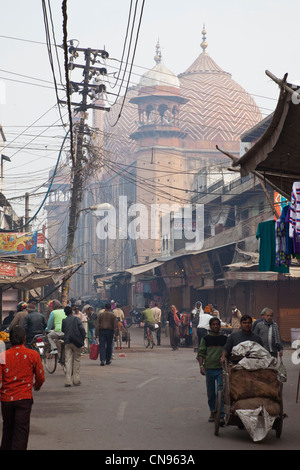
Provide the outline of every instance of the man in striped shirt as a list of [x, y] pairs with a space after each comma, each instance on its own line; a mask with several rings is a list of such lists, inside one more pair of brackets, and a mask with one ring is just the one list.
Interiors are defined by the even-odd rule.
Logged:
[[[218, 318], [214, 317], [209, 320], [210, 332], [202, 338], [200, 344], [197, 355], [201, 374], [206, 376], [206, 380], [208, 403], [211, 413], [209, 419], [210, 423], [214, 421], [214, 416], [216, 405], [218, 392], [222, 387], [222, 366], [220, 361], [224, 345], [225, 345], [227, 338], [226, 336], [220, 333], [221, 322]], [[220, 424], [224, 424], [224, 417], [223, 408], [222, 406]]]

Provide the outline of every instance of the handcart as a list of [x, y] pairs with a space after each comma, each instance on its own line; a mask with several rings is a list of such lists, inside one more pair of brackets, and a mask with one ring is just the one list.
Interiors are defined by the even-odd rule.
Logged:
[[278, 380], [276, 369], [247, 370], [237, 367], [236, 370], [234, 364], [226, 360], [223, 366], [223, 388], [218, 391], [215, 418], [215, 426], [214, 433], [218, 437], [220, 428], [225, 420], [225, 427], [231, 425], [236, 426], [240, 429], [246, 428], [253, 440], [258, 441], [263, 439], [272, 428], [275, 431], [276, 437], [280, 438], [282, 431], [284, 417], [286, 416], [283, 412], [282, 390], [283, 384]]

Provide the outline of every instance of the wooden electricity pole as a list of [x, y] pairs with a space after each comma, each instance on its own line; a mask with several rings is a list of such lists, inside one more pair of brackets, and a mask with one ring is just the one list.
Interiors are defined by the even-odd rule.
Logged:
[[[70, 82], [73, 91], [82, 93], [82, 103], [70, 103], [77, 106], [74, 110], [80, 113], [80, 119], [76, 136], [76, 155], [72, 162], [71, 193], [71, 202], [69, 212], [69, 220], [65, 256], [64, 265], [68, 266], [72, 264], [73, 253], [75, 234], [77, 227], [80, 209], [83, 195], [84, 167], [83, 151], [86, 121], [87, 116], [86, 111], [90, 108], [105, 110], [109, 111], [109, 108], [97, 106], [88, 103], [88, 97], [93, 98], [95, 94], [105, 91], [105, 85], [94, 85], [89, 83], [92, 77], [99, 74], [106, 75], [106, 69], [92, 66], [96, 62], [96, 58], [99, 54], [103, 58], [108, 58], [108, 53], [103, 50], [86, 49], [76, 48], [71, 46], [69, 51], [72, 55], [69, 65], [69, 69], [79, 68], [83, 69], [83, 73], [84, 79], [82, 83]], [[64, 305], [68, 299], [69, 280], [63, 284], [62, 291], [62, 301]], [[76, 65], [73, 60], [77, 57], [79, 52], [83, 52], [85, 56], [85, 65]]]

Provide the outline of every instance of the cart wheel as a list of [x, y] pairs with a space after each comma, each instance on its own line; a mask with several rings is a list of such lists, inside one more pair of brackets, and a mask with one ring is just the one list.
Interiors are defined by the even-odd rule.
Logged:
[[219, 435], [220, 419], [221, 414], [222, 396], [222, 390], [219, 390], [217, 396], [217, 401], [215, 415], [215, 430], [214, 434], [217, 436]]
[[282, 391], [282, 385], [281, 383], [280, 398], [280, 413], [278, 417], [275, 421], [274, 426], [275, 431], [277, 439], [278, 438], [282, 437], [281, 436], [283, 425], [283, 420], [285, 416], [283, 412], [283, 408]]
[[279, 438], [281, 437], [283, 421], [283, 417], [280, 417], [276, 419], [275, 424], [275, 429], [276, 437]]
[[283, 420], [285, 415], [283, 414], [282, 403], [281, 401], [280, 410], [280, 414], [278, 418], [276, 418], [274, 425], [276, 436], [278, 438], [282, 437], [281, 436], [283, 425]]

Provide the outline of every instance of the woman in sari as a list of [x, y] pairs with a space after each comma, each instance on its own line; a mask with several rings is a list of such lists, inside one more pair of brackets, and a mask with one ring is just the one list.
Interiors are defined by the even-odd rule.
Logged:
[[179, 333], [179, 322], [180, 322], [179, 318], [179, 314], [175, 305], [170, 306], [170, 311], [167, 318], [169, 323], [170, 344], [173, 350], [177, 350], [179, 345], [180, 338]]

